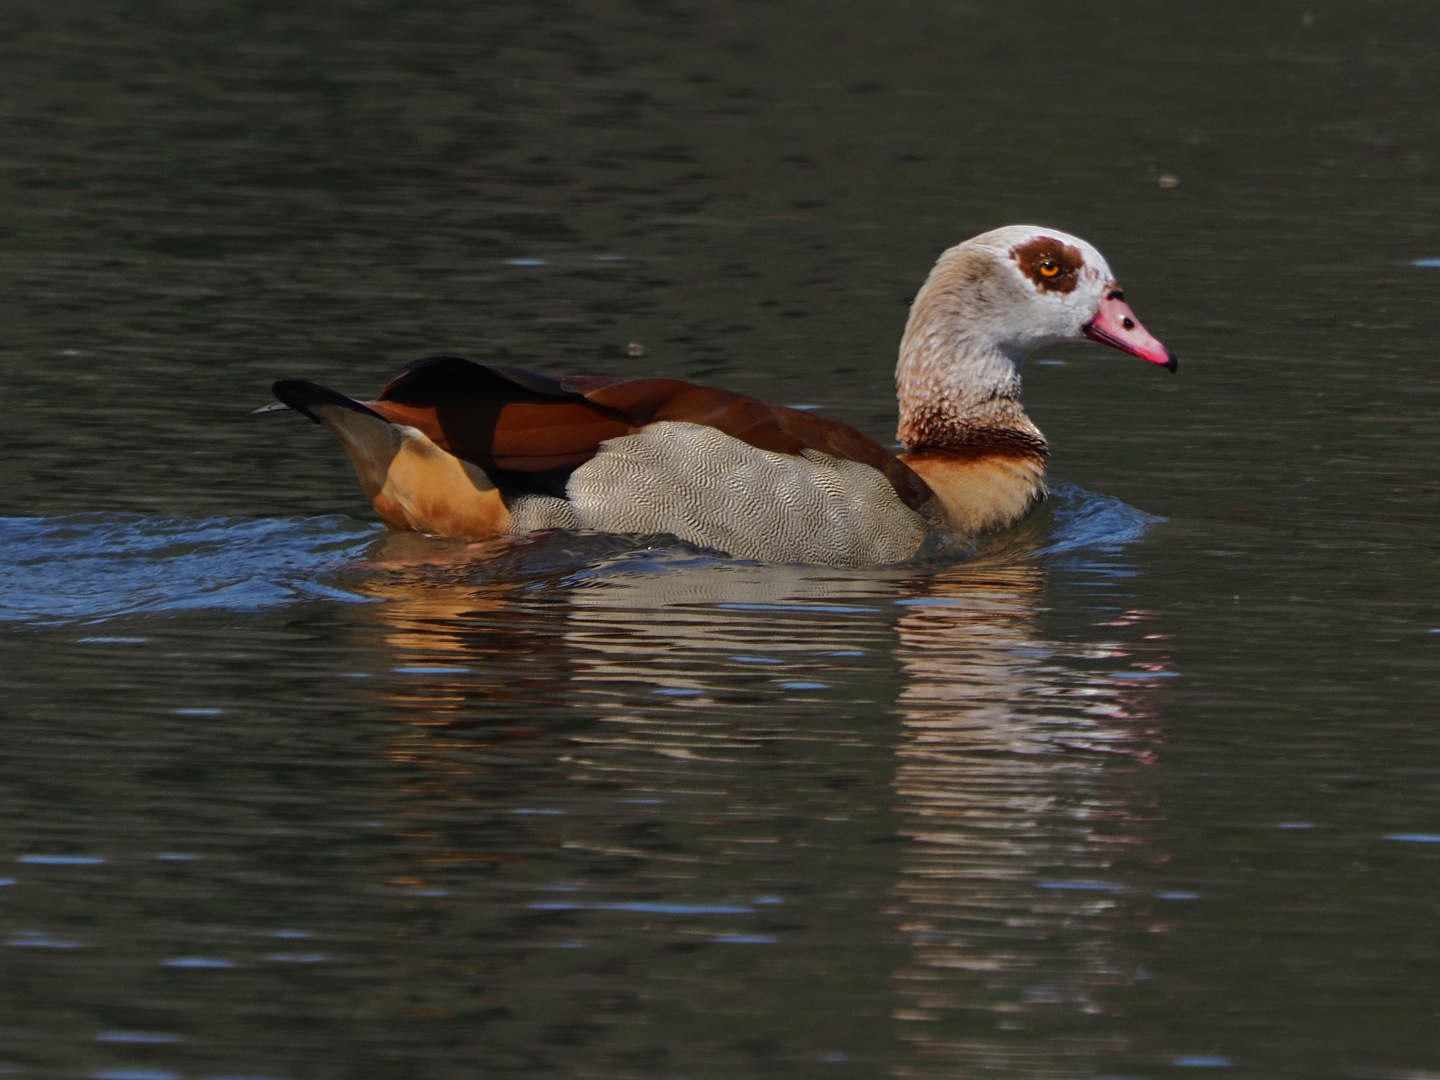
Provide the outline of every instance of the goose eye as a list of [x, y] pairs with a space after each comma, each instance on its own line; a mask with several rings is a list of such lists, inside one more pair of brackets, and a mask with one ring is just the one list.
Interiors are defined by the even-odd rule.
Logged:
[[1047, 258], [1039, 262], [1038, 268], [1041, 275], [1046, 278], [1053, 278], [1059, 274], [1060, 268], [1056, 261]]

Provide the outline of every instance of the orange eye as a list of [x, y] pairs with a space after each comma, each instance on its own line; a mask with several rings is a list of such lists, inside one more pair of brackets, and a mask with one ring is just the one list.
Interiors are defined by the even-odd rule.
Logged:
[[1039, 271], [1042, 276], [1046, 278], [1052, 278], [1058, 275], [1060, 271], [1059, 265], [1053, 260], [1049, 259], [1044, 259], [1039, 264]]

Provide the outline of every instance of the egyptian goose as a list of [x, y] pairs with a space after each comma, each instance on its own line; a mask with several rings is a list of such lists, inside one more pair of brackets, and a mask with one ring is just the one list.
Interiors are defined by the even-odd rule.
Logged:
[[970, 537], [1018, 522], [1045, 494], [1046, 439], [1022, 409], [1019, 365], [1028, 352], [1047, 344], [1087, 337], [1175, 371], [1177, 358], [1138, 323], [1103, 257], [1088, 243], [1056, 230], [1010, 225], [975, 237], [942, 253], [913, 302], [898, 355], [899, 455], [843, 423], [723, 390], [667, 378], [556, 377], [444, 356], [414, 362], [366, 403], [310, 382], [284, 379], [272, 387], [279, 402], [326, 426], [341, 441], [381, 519], [389, 528], [474, 540], [559, 528], [630, 534], [666, 534], [740, 558], [848, 566], [877, 565], [911, 560], [929, 540]]

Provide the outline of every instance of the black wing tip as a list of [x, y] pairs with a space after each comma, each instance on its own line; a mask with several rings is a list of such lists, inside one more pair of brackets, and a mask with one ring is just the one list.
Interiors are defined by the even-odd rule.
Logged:
[[312, 411], [313, 407], [323, 405], [337, 406], [382, 419], [379, 415], [358, 401], [331, 389], [306, 380], [292, 379], [282, 379], [272, 383], [272, 392], [278, 400], [278, 404], [301, 413], [318, 423], [323, 421]]
[[403, 370], [411, 371], [426, 367], [442, 364], [459, 364], [481, 366], [475, 362], [467, 359], [451, 355], [435, 355], [410, 361], [403, 365]]
[[498, 400], [527, 400], [572, 399], [578, 396], [562, 379], [508, 366], [485, 364], [455, 356], [441, 355], [424, 358], [406, 363], [402, 373], [385, 386], [380, 393], [379, 400], [432, 402], [444, 398], [486, 398]]

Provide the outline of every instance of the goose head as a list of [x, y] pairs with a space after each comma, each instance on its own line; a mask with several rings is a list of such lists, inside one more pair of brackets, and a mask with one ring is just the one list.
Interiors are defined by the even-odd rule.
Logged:
[[1022, 428], [1040, 436], [1020, 407], [1020, 362], [1033, 350], [1051, 344], [1088, 338], [1175, 372], [1178, 358], [1139, 323], [1104, 257], [1087, 241], [1055, 229], [1015, 224], [982, 234], [942, 252], [912, 305], [902, 341], [896, 374], [900, 403], [900, 440], [906, 447], [964, 440], [967, 429]]
[[916, 299], [906, 337], [950, 339], [961, 351], [997, 351], [1016, 363], [1041, 346], [1080, 339], [1094, 340], [1175, 372], [1178, 358], [1139, 323], [1104, 257], [1089, 242], [1057, 230], [1017, 224], [981, 234], [943, 253]]

